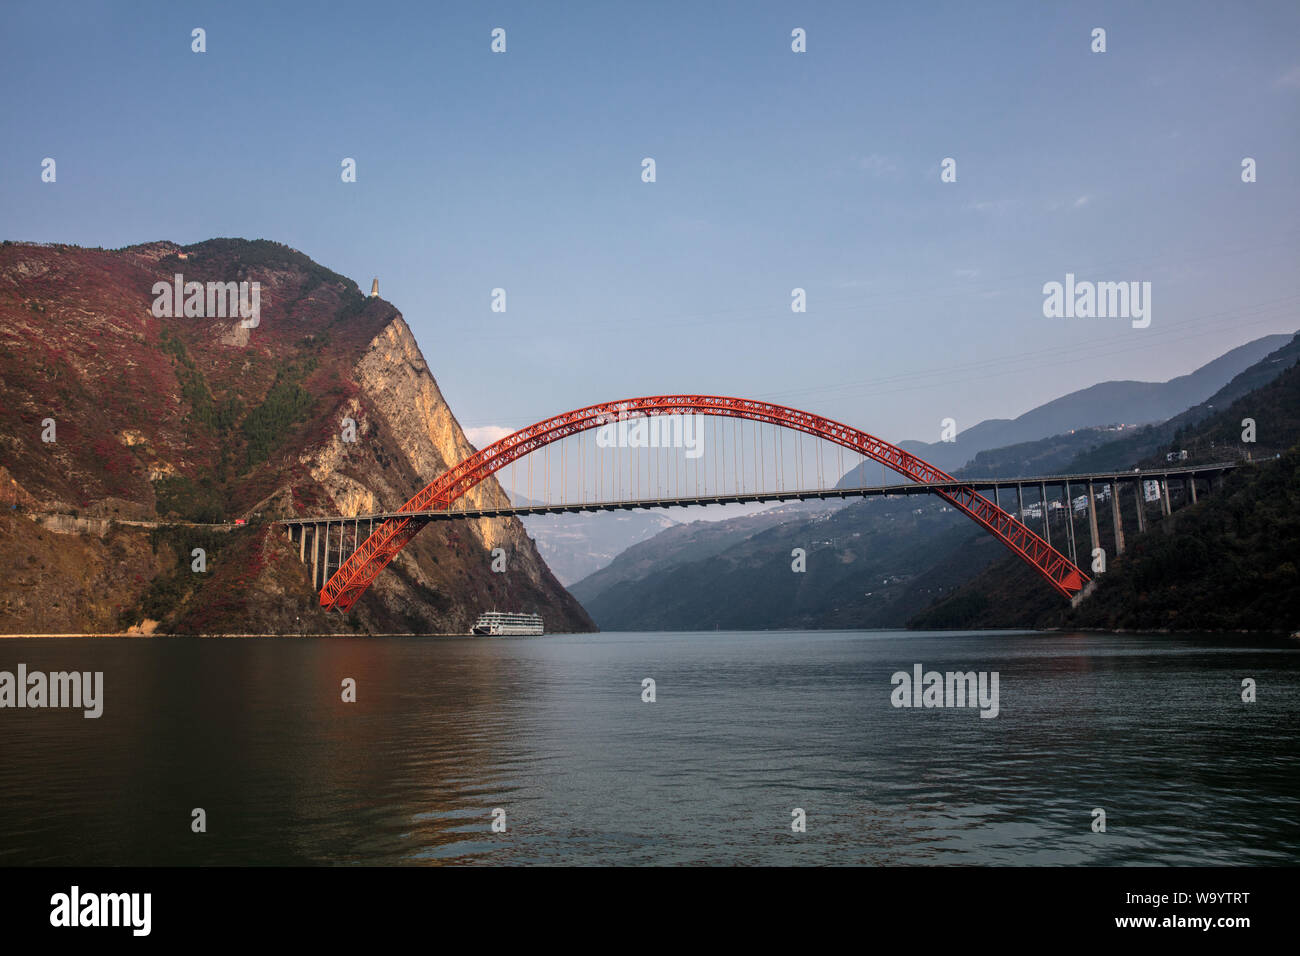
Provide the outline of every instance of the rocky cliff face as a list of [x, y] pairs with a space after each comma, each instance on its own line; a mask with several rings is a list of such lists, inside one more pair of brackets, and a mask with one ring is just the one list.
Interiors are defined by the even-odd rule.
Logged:
[[[177, 633], [251, 633], [308, 631], [463, 632], [485, 608], [536, 610], [552, 631], [593, 629], [589, 618], [551, 574], [517, 520], [433, 523], [393, 562], [346, 618], [321, 613], [296, 550], [269, 522], [275, 517], [393, 510], [452, 464], [473, 453], [400, 312], [298, 253], [276, 243], [214, 240], [188, 247], [159, 242], [112, 252], [6, 243], [0, 250], [0, 497], [9, 513], [0, 529], [0, 607], [4, 632], [105, 631], [149, 621]], [[259, 282], [261, 315], [253, 328], [230, 316], [157, 317], [155, 283], [171, 283], [178, 272], [186, 282]], [[106, 529], [59, 534], [19, 516], [33, 511], [119, 519]], [[493, 479], [471, 492], [475, 504], [504, 504], [507, 496]], [[245, 517], [250, 527], [227, 531], [198, 526]], [[491, 572], [491, 551], [499, 546], [508, 554], [505, 573]], [[204, 544], [208, 570], [192, 571], [190, 554]]]

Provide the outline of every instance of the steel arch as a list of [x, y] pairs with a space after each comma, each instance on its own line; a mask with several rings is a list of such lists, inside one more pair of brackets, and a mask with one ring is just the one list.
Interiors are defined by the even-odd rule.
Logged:
[[[818, 415], [762, 401], [719, 396], [669, 395], [636, 398], [594, 405], [545, 419], [495, 442], [448, 470], [407, 501], [398, 511], [415, 513], [449, 508], [453, 502], [505, 465], [546, 445], [623, 416], [630, 417], [698, 414], [745, 419], [801, 431], [856, 451], [918, 482], [958, 480], [922, 459], [865, 432]], [[947, 490], [934, 492], [986, 529], [1042, 575], [1063, 596], [1072, 597], [1090, 580], [1081, 570], [1028, 527], [968, 486]], [[320, 604], [347, 612], [388, 563], [427, 524], [417, 516], [390, 518], [372, 533], [330, 578], [320, 592]]]

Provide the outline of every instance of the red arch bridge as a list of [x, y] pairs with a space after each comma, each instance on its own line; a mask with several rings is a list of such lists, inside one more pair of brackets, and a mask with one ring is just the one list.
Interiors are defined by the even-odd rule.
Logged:
[[[668, 395], [629, 399], [589, 406], [545, 419], [502, 438], [444, 472], [395, 511], [345, 516], [307, 517], [279, 520], [299, 547], [299, 558], [310, 564], [322, 607], [348, 611], [393, 558], [432, 520], [497, 518], [537, 514], [853, 497], [934, 494], [990, 532], [1065, 598], [1076, 598], [1090, 582], [1079, 565], [1074, 513], [1086, 511], [1092, 548], [1100, 546], [1098, 500], [1110, 502], [1113, 553], [1125, 549], [1120, 502], [1121, 485], [1132, 485], [1139, 532], [1144, 530], [1150, 506], [1169, 516], [1173, 494], [1194, 504], [1199, 480], [1209, 489], [1235, 462], [1154, 470], [1019, 478], [957, 479], [907, 451], [853, 427], [814, 414], [763, 401], [704, 395]], [[525, 503], [508, 506], [473, 504], [467, 496], [477, 485], [510, 466], [513, 486], [517, 464], [527, 458], [527, 493], [510, 496]], [[881, 465], [882, 483], [874, 486], [826, 487], [825, 476], [836, 464], [825, 460], [828, 446], [837, 454], [836, 480], [856, 463], [859, 478], [868, 459]], [[808, 487], [809, 456], [804, 436], [812, 436], [818, 487]], [[1056, 549], [1052, 544], [1051, 512], [1063, 518]], [[1003, 508], [1003, 495], [1015, 488], [1016, 512]], [[882, 478], [886, 468], [907, 480], [890, 484]], [[551, 446], [559, 446], [558, 475], [551, 464]], [[583, 436], [595, 429], [596, 441], [583, 444]], [[544, 453], [544, 463], [535, 469], [532, 459]]]

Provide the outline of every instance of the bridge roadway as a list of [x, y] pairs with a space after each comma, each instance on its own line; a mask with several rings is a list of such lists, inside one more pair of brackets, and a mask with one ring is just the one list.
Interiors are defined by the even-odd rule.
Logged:
[[338, 523], [347, 524], [362, 521], [374, 523], [397, 517], [412, 517], [424, 520], [454, 520], [527, 516], [531, 515], [736, 504], [929, 494], [938, 490], [973, 487], [978, 491], [993, 491], [995, 503], [1002, 489], [1017, 488], [1021, 502], [1025, 485], [1037, 488], [1075, 486], [1083, 493], [1089, 485], [1104, 485], [1141, 480], [1160, 481], [1165, 490], [1169, 480], [1192, 482], [1198, 479], [1211, 481], [1238, 466], [1240, 462], [1223, 462], [1213, 464], [1172, 467], [1156, 469], [1012, 478], [976, 478], [924, 483], [912, 482], [885, 485], [822, 489], [809, 489], [660, 498], [651, 498], [527, 505], [496, 508], [460, 508], [437, 510], [275, 519], [274, 523], [289, 527]]

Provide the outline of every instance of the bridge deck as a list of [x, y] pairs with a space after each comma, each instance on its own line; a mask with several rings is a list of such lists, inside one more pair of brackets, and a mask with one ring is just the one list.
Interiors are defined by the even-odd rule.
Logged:
[[398, 517], [414, 517], [426, 520], [451, 520], [512, 517], [543, 514], [573, 513], [731, 504], [737, 504], [929, 494], [937, 490], [974, 487], [977, 491], [1029, 486], [1061, 486], [1066, 482], [1078, 487], [1122, 481], [1180, 478], [1210, 478], [1237, 467], [1239, 462], [1218, 463], [1157, 469], [1011, 478], [967, 479], [926, 483], [910, 482], [888, 485], [693, 496], [524, 505], [498, 508], [458, 508], [438, 510], [274, 519], [276, 523], [288, 526], [360, 521], [380, 521]]

